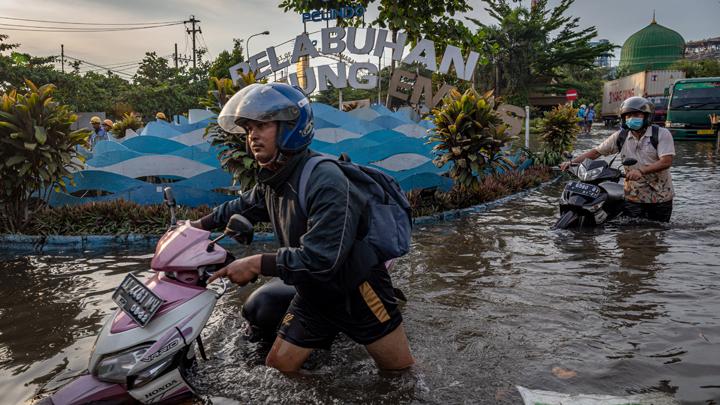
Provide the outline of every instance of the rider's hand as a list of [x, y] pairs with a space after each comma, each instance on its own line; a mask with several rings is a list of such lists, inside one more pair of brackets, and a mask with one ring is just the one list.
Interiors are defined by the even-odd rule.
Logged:
[[202, 229], [202, 225], [200, 220], [188, 220], [187, 222], [190, 226], [195, 228]]
[[567, 161], [560, 164], [560, 169], [563, 171], [567, 171], [570, 166], [571, 166], [572, 162], [571, 161]]
[[643, 175], [641, 171], [637, 169], [630, 169], [625, 175], [626, 180], [634, 181], [639, 179], [643, 177]]
[[256, 255], [245, 257], [234, 261], [227, 266], [214, 273], [208, 280], [208, 284], [220, 277], [226, 277], [231, 281], [236, 284], [243, 286], [256, 279], [260, 275], [261, 261], [261, 255]]

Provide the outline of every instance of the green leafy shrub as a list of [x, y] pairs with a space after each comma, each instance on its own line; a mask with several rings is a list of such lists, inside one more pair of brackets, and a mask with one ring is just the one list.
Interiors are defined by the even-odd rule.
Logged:
[[571, 152], [574, 148], [575, 143], [580, 130], [578, 125], [579, 119], [577, 115], [578, 110], [569, 105], [560, 105], [545, 113], [543, 118], [538, 121], [536, 129], [540, 134], [542, 146], [538, 156], [539, 163], [544, 165], [553, 166], [559, 164], [563, 159], [563, 152]]
[[127, 129], [132, 129], [134, 132], [143, 126], [142, 122], [138, 116], [132, 113], [125, 113], [122, 117], [122, 119], [115, 122], [111, 130], [112, 135], [117, 139], [121, 139], [125, 137]]
[[26, 88], [23, 93], [13, 90], [1, 96], [0, 103], [0, 178], [0, 203], [3, 215], [0, 219], [4, 228], [13, 233], [21, 230], [34, 210], [42, 206], [47, 199], [50, 191], [55, 187], [64, 190], [71, 171], [84, 168], [84, 157], [77, 152], [77, 146], [86, 144], [91, 131], [85, 129], [72, 132], [70, 128], [77, 118], [70, 110], [68, 106], [53, 101], [54, 85], [48, 84], [38, 88], [30, 81], [26, 81]]
[[[242, 190], [248, 190], [256, 184], [256, 173], [258, 166], [252, 154], [247, 152], [246, 145], [246, 134], [236, 134], [223, 131], [217, 123], [217, 119], [212, 119], [206, 128], [204, 136], [212, 138], [212, 145], [220, 148], [218, 155], [222, 168], [233, 175], [234, 184], [239, 183]], [[244, 86], [256, 82], [253, 72], [245, 75], [240, 72], [244, 85], [240, 87], [234, 85], [231, 79], [225, 78], [219, 79], [213, 76], [210, 80], [210, 88], [207, 93], [206, 97], [200, 99], [200, 104], [218, 116], [222, 108], [233, 95]]]
[[435, 128], [429, 138], [429, 143], [437, 142], [433, 149], [436, 155], [434, 162], [437, 167], [442, 167], [448, 163], [452, 163], [449, 174], [459, 187], [468, 190], [477, 190], [481, 182], [481, 177], [487, 167], [497, 172], [499, 168], [507, 170], [513, 167], [513, 163], [502, 154], [501, 149], [514, 138], [506, 132], [507, 126], [503, 123], [496, 111], [497, 106], [491, 92], [480, 95], [473, 89], [468, 89], [463, 95], [454, 89], [444, 98], [441, 106], [433, 111]]

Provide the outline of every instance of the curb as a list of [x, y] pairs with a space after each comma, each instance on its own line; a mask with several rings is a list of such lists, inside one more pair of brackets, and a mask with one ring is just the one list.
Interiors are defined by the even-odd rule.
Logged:
[[[93, 235], [77, 236], [49, 235], [45, 236], [14, 234], [0, 234], [0, 249], [7, 251], [49, 251], [82, 250], [94, 248], [155, 246], [161, 235], [130, 234], [124, 235]], [[553, 179], [543, 183], [535, 187], [506, 196], [493, 201], [480, 204], [466, 208], [447, 211], [432, 215], [412, 219], [414, 225], [423, 225], [460, 218], [471, 214], [484, 212], [529, 194], [546, 186], [557, 182], [562, 176], [558, 176]], [[276, 240], [274, 234], [269, 232], [259, 232], [254, 235], [253, 242], [268, 242]], [[227, 239], [219, 243], [224, 246], [233, 246], [234, 242]], [[217, 233], [213, 237], [221, 234]]]

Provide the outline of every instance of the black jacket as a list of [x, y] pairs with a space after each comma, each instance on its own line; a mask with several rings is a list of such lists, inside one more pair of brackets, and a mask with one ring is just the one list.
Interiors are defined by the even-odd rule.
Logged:
[[382, 266], [370, 245], [362, 240], [367, 231], [367, 221], [363, 214], [368, 200], [346, 177], [338, 166], [331, 162], [321, 162], [313, 171], [309, 179], [306, 195], [307, 218], [300, 211], [298, 203], [298, 184], [302, 169], [309, 158], [316, 154], [308, 150], [292, 157], [277, 173], [262, 169], [258, 174], [258, 184], [235, 200], [227, 202], [214, 209], [213, 213], [202, 219], [203, 228], [210, 229], [224, 226], [233, 214], [241, 214], [253, 223], [270, 221], [280, 246], [276, 253], [263, 255], [261, 273], [267, 276], [278, 276], [287, 284], [295, 286], [298, 292], [305, 298], [311, 299], [341, 297], [348, 288], [354, 288], [368, 277], [372, 268]]

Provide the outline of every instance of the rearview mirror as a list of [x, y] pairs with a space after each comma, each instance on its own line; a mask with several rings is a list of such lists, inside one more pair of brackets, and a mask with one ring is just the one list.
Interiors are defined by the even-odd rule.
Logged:
[[571, 153], [567, 151], [566, 151], [562, 153], [563, 157], [569, 160], [573, 158], [573, 157], [572, 153]]
[[625, 166], [632, 166], [636, 164], [637, 164], [638, 161], [636, 159], [632, 158], [627, 158], [622, 161], [622, 165]]
[[254, 231], [252, 223], [242, 215], [238, 214], [233, 214], [225, 228], [224, 234], [232, 237], [240, 243], [249, 244], [252, 242]]
[[164, 201], [168, 206], [172, 207], [176, 206], [176, 203], [171, 187], [165, 187], [163, 190]]

